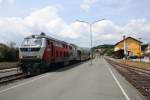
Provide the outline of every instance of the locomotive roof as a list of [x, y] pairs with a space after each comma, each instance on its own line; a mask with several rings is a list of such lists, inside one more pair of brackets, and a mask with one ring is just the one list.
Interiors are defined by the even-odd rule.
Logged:
[[57, 42], [61, 42], [67, 44], [69, 44], [67, 42], [59, 40], [49, 36], [45, 35], [31, 35], [25, 38], [45, 38], [50, 39]]

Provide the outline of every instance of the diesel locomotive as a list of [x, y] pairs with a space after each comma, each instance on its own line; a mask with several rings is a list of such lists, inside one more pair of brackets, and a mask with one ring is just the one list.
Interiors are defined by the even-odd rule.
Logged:
[[64, 64], [69, 64], [70, 62], [81, 61], [87, 60], [90, 59], [91, 54], [90, 49], [86, 48], [79, 47], [73, 44], [70, 44], [66, 42], [47, 36], [45, 33], [41, 33], [40, 35], [32, 35], [24, 38], [24, 39], [19, 49], [19, 62], [20, 70], [22, 70], [22, 72], [28, 75], [36, 75], [54, 68], [57, 66], [55, 65]]

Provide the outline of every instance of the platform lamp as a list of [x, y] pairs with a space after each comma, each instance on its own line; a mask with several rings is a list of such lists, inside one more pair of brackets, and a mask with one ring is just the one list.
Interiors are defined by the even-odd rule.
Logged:
[[91, 66], [93, 63], [92, 64], [93, 57], [93, 53], [92, 49], [93, 45], [93, 38], [92, 29], [92, 25], [96, 23], [107, 19], [99, 19], [101, 20], [97, 20], [93, 22], [89, 22], [80, 20], [75, 20], [78, 22], [85, 23], [89, 25], [90, 26], [89, 33], [90, 31], [90, 35], [91, 45], [90, 43], [91, 47], [91, 58], [92, 56], [91, 61]]

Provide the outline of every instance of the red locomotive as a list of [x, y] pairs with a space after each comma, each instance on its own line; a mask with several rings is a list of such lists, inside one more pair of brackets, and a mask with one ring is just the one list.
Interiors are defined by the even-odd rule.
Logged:
[[86, 49], [80, 48], [78, 46], [71, 44], [69, 44], [66, 42], [55, 39], [51, 37], [46, 36], [44, 33], [41, 33], [41, 35], [32, 35], [25, 38], [19, 50], [20, 68], [23, 72], [29, 75], [33, 75], [38, 74], [42, 72], [44, 72], [51, 69], [55, 68], [56, 66], [53, 65], [60, 64], [69, 64], [69, 62], [74, 61], [80, 61], [90, 59], [90, 49]]

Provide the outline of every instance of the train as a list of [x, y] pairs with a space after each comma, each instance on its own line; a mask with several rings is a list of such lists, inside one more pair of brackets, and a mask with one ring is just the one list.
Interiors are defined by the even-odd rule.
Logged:
[[22, 72], [28, 75], [35, 75], [48, 71], [57, 67], [59, 67], [55, 65], [67, 65], [70, 63], [75, 62], [79, 62], [87, 60], [91, 58], [91, 51], [89, 48], [85, 48], [77, 46], [78, 45], [68, 43], [64, 41], [59, 40], [46, 35], [46, 34], [42, 32], [40, 35], [32, 35], [25, 37], [20, 47], [19, 48], [19, 67]]

